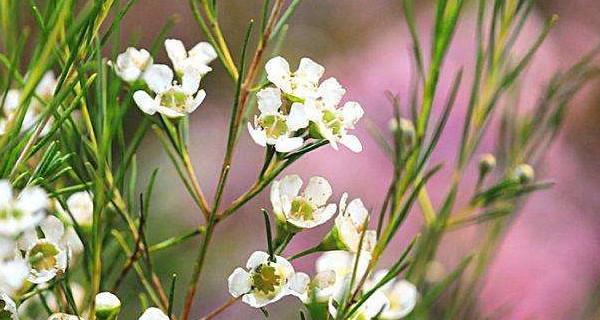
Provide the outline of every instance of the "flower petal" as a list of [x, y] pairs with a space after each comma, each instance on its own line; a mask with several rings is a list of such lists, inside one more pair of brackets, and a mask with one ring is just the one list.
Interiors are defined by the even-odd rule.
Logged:
[[186, 110], [189, 114], [190, 113], [194, 111], [199, 107], [206, 97], [206, 93], [204, 89], [198, 91], [198, 92], [194, 98], [188, 106]]
[[249, 292], [252, 286], [251, 281], [251, 277], [248, 272], [241, 268], [236, 268], [233, 272], [228, 278], [228, 288], [231, 295], [236, 298], [240, 296]]
[[345, 94], [346, 90], [342, 87], [336, 79], [332, 77], [327, 79], [321, 83], [318, 89], [318, 96], [321, 97], [323, 103], [326, 108], [333, 109], [338, 105]]
[[299, 103], [293, 103], [291, 107], [290, 112], [287, 118], [287, 125], [290, 131], [294, 131], [305, 128], [309, 125], [309, 120], [307, 115], [305, 109], [304, 105]]
[[152, 115], [155, 113], [158, 107], [158, 103], [145, 91], [141, 90], [137, 90], [133, 95], [133, 98], [139, 108], [145, 113]]
[[288, 175], [284, 177], [279, 181], [279, 187], [281, 196], [285, 196], [289, 199], [293, 199], [298, 195], [303, 183], [302, 179], [297, 175]]
[[368, 211], [360, 198], [356, 198], [349, 203], [345, 211], [345, 214], [351, 217], [353, 223], [358, 226], [363, 224], [366, 220], [368, 216]]
[[198, 91], [200, 84], [201, 78], [201, 74], [195, 69], [190, 67], [185, 69], [182, 78], [182, 90], [185, 94], [189, 95], [193, 95]]
[[138, 320], [169, 320], [169, 316], [165, 315], [163, 311], [155, 307], [151, 307], [147, 309], [143, 313]]
[[352, 101], [346, 102], [342, 108], [342, 113], [344, 121], [344, 126], [347, 128], [354, 128], [354, 125], [361, 119], [364, 114], [364, 111], [359, 103]]
[[13, 199], [13, 194], [12, 187], [11, 183], [7, 180], [0, 180], [0, 207], [3, 207], [8, 205]]
[[327, 180], [323, 177], [315, 176], [316, 177], [311, 177], [303, 193], [304, 197], [306, 197], [309, 201], [317, 206], [321, 206], [325, 205], [327, 201], [332, 195], [332, 190], [331, 186]]
[[28, 187], [22, 190], [18, 197], [17, 202], [17, 207], [21, 210], [32, 213], [42, 210], [48, 207], [49, 203], [48, 194], [41, 188], [36, 186], [34, 187]]
[[261, 90], [256, 94], [257, 98], [258, 108], [262, 113], [267, 114], [274, 114], [278, 113], [278, 111], [282, 104], [281, 97], [281, 91], [276, 88], [266, 88]]
[[192, 57], [200, 63], [206, 65], [208, 64], [217, 58], [217, 52], [211, 44], [207, 42], [200, 42], [193, 47], [189, 52], [189, 56]]
[[306, 273], [298, 272], [288, 279], [289, 293], [292, 295], [298, 297], [301, 301], [306, 302], [308, 297], [308, 288], [310, 281], [309, 277]]
[[247, 126], [250, 135], [254, 141], [256, 143], [261, 146], [265, 147], [267, 144], [267, 140], [265, 132], [261, 129], [252, 127], [251, 123], [249, 122], [248, 122]]
[[48, 216], [41, 222], [40, 226], [44, 235], [44, 237], [52, 242], [57, 243], [60, 241], [65, 231], [63, 223], [57, 218], [53, 216]]
[[151, 90], [156, 93], [161, 93], [166, 91], [171, 87], [174, 75], [172, 70], [167, 65], [159, 64], [154, 64], [147, 69], [143, 74], [143, 78], [146, 83]]
[[175, 118], [182, 117], [186, 115], [186, 113], [181, 112], [177, 110], [164, 106], [158, 105], [156, 111], [165, 116], [171, 118]]
[[359, 139], [355, 136], [346, 134], [347, 135], [343, 135], [340, 139], [340, 143], [342, 144], [352, 151], [356, 153], [362, 152], [363, 148], [361, 143]]
[[280, 136], [277, 140], [275, 144], [276, 151], [281, 153], [285, 153], [293, 151], [300, 148], [303, 144], [304, 142], [303, 138], [299, 137], [290, 137]]
[[267, 75], [267, 79], [274, 84], [283, 91], [289, 94], [292, 90], [290, 74], [290, 68], [288, 63], [283, 57], [278, 56], [271, 59], [265, 64], [265, 68]]
[[269, 257], [269, 254], [265, 252], [259, 251], [255, 251], [249, 258], [246, 264], [246, 268], [250, 270], [255, 268], [262, 264], [263, 264], [268, 261]]
[[172, 61], [173, 65], [178, 65], [180, 62], [188, 57], [188, 54], [182, 41], [175, 39], [166, 39], [164, 43], [167, 54], [170, 60]]
[[307, 81], [313, 84], [317, 84], [319, 80], [322, 76], [325, 70], [324, 67], [315, 62], [309, 58], [304, 57], [300, 61], [299, 67], [296, 72], [296, 77], [298, 77], [305, 81]]

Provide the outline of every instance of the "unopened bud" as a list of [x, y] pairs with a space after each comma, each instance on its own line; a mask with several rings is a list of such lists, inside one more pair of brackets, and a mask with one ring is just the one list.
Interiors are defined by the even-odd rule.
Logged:
[[117, 296], [109, 292], [101, 292], [96, 295], [95, 300], [95, 310], [96, 318], [100, 320], [115, 320], [120, 312], [121, 307], [121, 303]]
[[526, 164], [519, 164], [515, 169], [513, 175], [514, 179], [515, 179], [519, 182], [525, 184], [530, 182], [534, 180], [535, 176], [535, 172], [534, 170], [530, 165]]
[[486, 175], [494, 169], [496, 165], [496, 160], [494, 156], [494, 155], [487, 153], [482, 155], [479, 162], [479, 166], [480, 176], [484, 176]]
[[393, 132], [399, 131], [401, 142], [403, 147], [408, 148], [414, 146], [416, 140], [416, 136], [415, 129], [413, 123], [409, 120], [404, 118], [400, 118], [399, 122], [396, 118], [392, 118], [389, 123], [389, 129]]

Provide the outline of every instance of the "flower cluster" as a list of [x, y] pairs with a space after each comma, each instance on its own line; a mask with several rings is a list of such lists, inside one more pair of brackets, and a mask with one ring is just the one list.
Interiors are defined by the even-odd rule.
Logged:
[[[388, 270], [379, 270], [369, 277], [372, 252], [376, 244], [376, 231], [367, 229], [370, 214], [361, 200], [357, 198], [347, 203], [348, 195], [344, 192], [338, 206], [328, 202], [332, 195], [332, 187], [324, 177], [312, 177], [304, 189], [302, 179], [296, 175], [289, 175], [272, 183], [270, 196], [274, 214], [277, 219], [278, 233], [294, 234], [323, 224], [332, 218], [339, 209], [333, 228], [315, 250], [325, 252], [317, 259], [315, 267], [316, 274], [311, 280], [307, 274], [294, 271], [292, 264], [283, 257], [259, 251], [252, 254], [244, 268], [236, 268], [227, 281], [231, 296], [242, 297], [242, 301], [255, 308], [260, 308], [277, 301], [287, 295], [294, 295], [307, 304], [326, 304], [330, 313], [335, 317], [338, 305], [342, 300], [345, 293], [357, 291], [365, 291], [375, 287], [388, 274]], [[419, 296], [416, 289], [409, 281], [394, 279], [379, 288], [365, 301], [351, 319], [371, 319], [378, 315], [382, 319], [394, 320], [402, 318], [412, 311]], [[359, 280], [367, 277], [364, 287], [358, 288]], [[356, 280], [351, 289], [352, 277]]]
[[4, 302], [0, 314], [9, 312], [10, 316], [1, 319], [17, 319], [16, 311], [10, 297], [18, 294], [33, 285], [46, 285], [53, 279], [65, 272], [69, 263], [73, 263], [75, 256], [83, 252], [83, 244], [72, 226], [67, 226], [55, 216], [47, 214], [51, 203], [46, 191], [39, 187], [26, 187], [16, 195], [12, 186], [7, 180], [1, 180], [0, 185], [0, 299]]
[[[48, 71], [43, 75], [36, 88], [28, 106], [21, 125], [21, 131], [25, 131], [31, 129], [40, 118], [45, 109], [46, 105], [52, 98], [57, 85], [57, 80], [53, 71]], [[0, 115], [0, 135], [5, 133], [7, 124], [15, 119], [21, 103], [22, 93], [20, 89], [9, 89], [4, 96], [0, 97], [0, 102], [3, 102], [2, 109], [2, 115]], [[50, 126], [46, 125], [41, 133], [43, 135], [47, 133]]]
[[274, 57], [267, 62], [265, 66], [267, 78], [272, 86], [267, 87], [261, 90], [256, 94], [258, 107], [260, 114], [254, 117], [253, 123], [248, 123], [248, 129], [251, 136], [256, 143], [262, 146], [272, 145], [277, 152], [289, 152], [301, 148], [308, 139], [322, 140], [327, 139], [334, 149], [338, 149], [338, 144], [344, 145], [354, 152], [362, 152], [362, 146], [357, 137], [348, 133], [362, 117], [364, 112], [361, 106], [356, 102], [350, 101], [339, 107], [341, 101], [346, 91], [333, 76], [319, 83], [326, 69], [309, 58], [302, 58], [298, 68], [295, 72], [291, 72], [288, 62], [283, 57]]
[[149, 94], [146, 90], [137, 90], [133, 96], [135, 103], [143, 112], [152, 115], [158, 112], [166, 117], [175, 118], [184, 116], [192, 112], [202, 103], [206, 96], [206, 92], [200, 88], [200, 82], [202, 77], [212, 70], [208, 65], [217, 57], [216, 51], [209, 43], [201, 42], [188, 51], [180, 40], [172, 39], [166, 39], [165, 48], [173, 66], [173, 70], [165, 64], [154, 64], [151, 55], [144, 49], [129, 48], [117, 57], [116, 63], [111, 63], [116, 74], [124, 80], [131, 83], [141, 80], [145, 83], [153, 95]]

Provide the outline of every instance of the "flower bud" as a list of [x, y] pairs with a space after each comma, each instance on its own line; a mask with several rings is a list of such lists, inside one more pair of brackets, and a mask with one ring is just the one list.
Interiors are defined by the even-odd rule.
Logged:
[[531, 166], [527, 164], [519, 164], [515, 169], [513, 173], [513, 178], [519, 182], [525, 184], [530, 182], [534, 180], [535, 176], [535, 172], [533, 168]]
[[416, 137], [415, 129], [413, 123], [409, 120], [401, 117], [399, 121], [394, 118], [389, 121], [389, 129], [393, 132], [399, 131], [398, 133], [400, 137], [402, 146], [406, 148], [410, 148], [415, 145]]
[[496, 165], [496, 161], [495, 156], [489, 153], [485, 153], [487, 154], [483, 154], [480, 158], [479, 164], [479, 168], [480, 176], [482, 177], [486, 175], [494, 169]]
[[95, 310], [96, 318], [100, 320], [116, 320], [121, 308], [121, 303], [117, 296], [109, 292], [101, 292], [96, 295], [95, 300]]

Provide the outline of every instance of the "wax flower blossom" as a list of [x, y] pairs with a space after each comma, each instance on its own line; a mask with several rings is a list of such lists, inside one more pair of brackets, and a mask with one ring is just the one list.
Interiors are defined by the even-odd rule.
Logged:
[[275, 255], [273, 261], [267, 252], [256, 251], [249, 258], [246, 265], [246, 270], [242, 268], [235, 269], [228, 279], [228, 286], [230, 294], [236, 298], [242, 296], [242, 301], [247, 304], [255, 308], [260, 308], [276, 301], [287, 295], [292, 295], [305, 300], [307, 286], [309, 282], [309, 277], [305, 273], [295, 272], [293, 267], [287, 260], [282, 257]]
[[298, 175], [288, 175], [278, 181], [272, 183], [270, 197], [274, 212], [280, 222], [287, 222], [294, 228], [306, 229], [315, 227], [324, 223], [330, 219], [335, 214], [337, 206], [334, 204], [327, 204], [328, 199], [332, 196], [332, 189], [329, 183], [325, 178], [319, 177], [311, 177], [304, 191], [300, 195], [300, 190], [303, 183], [301, 179]]
[[[368, 221], [369, 213], [362, 202], [359, 198], [352, 200], [348, 205], [346, 204], [348, 196], [345, 192], [341, 198], [339, 205], [339, 213], [335, 220], [335, 224], [333, 228], [323, 241], [323, 246], [327, 249], [334, 249], [346, 250], [355, 253], [360, 250], [370, 252], [374, 249], [377, 239], [376, 230], [366, 230], [366, 224]], [[361, 237], [363, 239], [361, 246]], [[362, 235], [364, 232], [364, 239]]]
[[182, 75], [190, 68], [194, 70], [202, 76], [213, 70], [207, 65], [217, 58], [217, 53], [211, 44], [207, 42], [201, 42], [194, 46], [191, 50], [187, 51], [182, 41], [174, 39], [167, 39], [165, 42], [165, 48], [170, 59], [177, 74]]
[[303, 105], [299, 103], [292, 103], [289, 108], [289, 112], [284, 112], [280, 88], [265, 88], [257, 93], [258, 110], [262, 113], [254, 118], [254, 126], [248, 122], [248, 129], [251, 136], [256, 143], [262, 146], [270, 145], [274, 145], [277, 152], [289, 152], [300, 148], [303, 144], [304, 140], [302, 137], [296, 136], [296, 132], [307, 127], [309, 123]]
[[64, 313], [55, 313], [51, 315], [50, 315], [47, 320], [83, 320], [83, 318], [79, 317], [78, 316]]
[[328, 140], [334, 149], [338, 150], [338, 143], [344, 145], [354, 152], [362, 152], [362, 145], [356, 136], [349, 134], [348, 130], [354, 129], [356, 124], [365, 113], [359, 103], [351, 101], [347, 102], [340, 109], [338, 106], [346, 92], [336, 79], [332, 77], [325, 80], [319, 85], [319, 81], [323, 75], [325, 68], [308, 58], [302, 58], [296, 72], [291, 72], [288, 62], [283, 57], [274, 57], [266, 63], [265, 68], [268, 80], [285, 93], [286, 97], [292, 102], [302, 103], [304, 107], [303, 111], [310, 121], [310, 128], [309, 132], [311, 138]]
[[[393, 279], [378, 289], [377, 291], [383, 293], [389, 302], [383, 309], [379, 318], [383, 320], [397, 320], [406, 317], [415, 308], [418, 298], [418, 292], [416, 287], [409, 281], [402, 279]], [[389, 270], [383, 269], [374, 273], [373, 278], [368, 280], [365, 284], [365, 290], [369, 290], [374, 287], [388, 274]]]
[[[36, 122], [39, 119], [45, 108], [45, 104], [52, 98], [58, 82], [53, 71], [47, 71], [42, 77], [37, 85], [21, 124], [21, 131], [26, 131], [33, 127]], [[3, 116], [0, 120], [0, 135], [5, 133], [8, 122], [13, 120], [17, 115], [17, 111], [20, 105], [22, 93], [20, 89], [9, 89], [4, 97], [0, 97], [0, 101], [4, 101], [4, 104], [2, 108]], [[48, 133], [50, 127], [49, 124], [41, 130], [41, 135]]]
[[17, 320], [19, 319], [15, 302], [4, 292], [0, 291], [0, 319], [5, 320]]
[[19, 249], [25, 252], [25, 261], [29, 264], [30, 272], [28, 279], [31, 283], [39, 284], [47, 282], [65, 271], [67, 267], [67, 261], [72, 261], [72, 256], [83, 252], [83, 245], [72, 227], [66, 228], [60, 220], [53, 216], [49, 216], [44, 219], [40, 225], [44, 237], [39, 239], [35, 229], [27, 230], [19, 239]]
[[16, 256], [16, 244], [12, 239], [6, 238], [0, 236], [0, 292], [3, 292], [9, 295], [13, 295], [22, 288], [30, 272], [29, 268], [26, 262]]
[[[385, 295], [379, 291], [375, 291], [351, 316], [345, 318], [345, 320], [360, 320], [383, 319], [379, 317], [381, 312], [381, 311], [385, 309], [389, 302]], [[337, 307], [341, 300], [337, 300], [333, 298], [329, 299], [328, 307], [329, 313], [335, 318], [337, 315]]]
[[138, 320], [169, 320], [169, 317], [161, 310], [155, 307], [151, 307], [147, 309], [146, 309], [142, 315], [140, 316]]
[[25, 230], [33, 228], [41, 222], [45, 215], [49, 202], [46, 192], [41, 187], [27, 187], [21, 191], [15, 199], [12, 186], [7, 180], [0, 180], [0, 236], [12, 237], [16, 236]]
[[71, 220], [71, 215], [80, 226], [84, 228], [88, 228], [91, 227], [93, 220], [93, 199], [90, 193], [86, 191], [80, 191], [72, 194], [66, 199], [66, 204], [68, 211], [63, 208], [57, 200], [56, 205], [57, 210], [61, 215], [64, 219]]
[[139, 79], [143, 74], [145, 70], [153, 64], [153, 60], [150, 54], [147, 50], [130, 47], [117, 56], [116, 63], [109, 62], [109, 64], [120, 78], [127, 82], [133, 82]]
[[181, 79], [181, 84], [174, 80], [174, 76], [173, 72], [167, 65], [156, 64], [147, 69], [144, 74], [144, 78], [148, 86], [155, 94], [154, 98], [150, 96], [145, 90], [139, 90], [134, 93], [133, 97], [136, 103], [141, 110], [146, 113], [152, 115], [157, 112], [167, 117], [174, 118], [184, 116], [194, 111], [203, 101], [206, 96], [206, 92], [199, 88], [201, 78], [201, 74], [192, 68], [185, 69]]
[[[316, 301], [320, 303], [327, 302], [333, 297], [340, 299], [350, 283], [355, 263], [357, 266], [355, 279], [361, 279], [367, 271], [371, 256], [365, 252], [358, 255], [345, 251], [340, 250], [324, 252], [315, 262], [315, 268], [316, 274], [313, 278], [309, 287], [309, 296], [312, 292]], [[358, 280], [354, 285], [358, 285]]]

